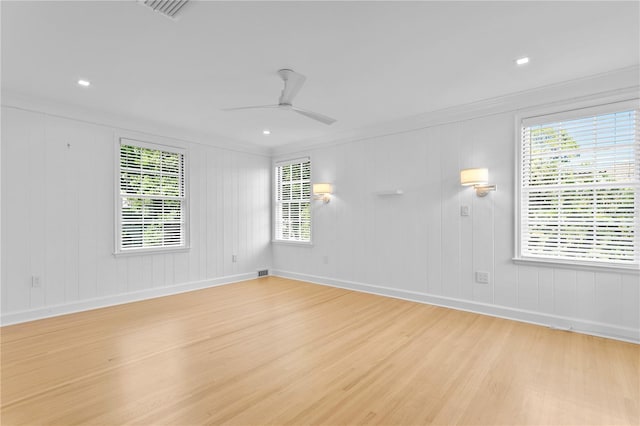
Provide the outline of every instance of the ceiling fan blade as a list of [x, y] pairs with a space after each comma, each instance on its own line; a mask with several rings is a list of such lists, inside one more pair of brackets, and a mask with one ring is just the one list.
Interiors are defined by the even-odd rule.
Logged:
[[336, 120], [330, 117], [314, 112], [301, 109], [296, 107], [292, 107], [291, 109], [296, 112], [300, 114], [321, 122], [327, 125], [329, 125], [333, 124]]
[[226, 108], [220, 109], [223, 111], [234, 111], [239, 110], [256, 109], [273, 108], [277, 108], [280, 106], [278, 105], [260, 105], [258, 106], [248, 106], [242, 107]]
[[305, 76], [294, 71], [289, 69], [282, 69], [278, 71], [285, 84], [280, 97], [279, 102], [281, 104], [286, 104], [290, 105], [297, 94], [303, 85], [306, 79]]

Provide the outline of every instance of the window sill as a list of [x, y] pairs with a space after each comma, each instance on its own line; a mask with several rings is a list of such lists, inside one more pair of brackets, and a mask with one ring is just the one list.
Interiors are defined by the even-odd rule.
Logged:
[[525, 258], [512, 258], [513, 262], [519, 265], [538, 266], [554, 268], [558, 268], [590, 271], [597, 272], [610, 272], [632, 274], [640, 275], [640, 268], [636, 265], [609, 265], [599, 264], [591, 262], [587, 263], [547, 259]]
[[141, 249], [122, 251], [117, 252], [113, 253], [114, 257], [125, 257], [141, 255], [149, 255], [166, 254], [181, 253], [185, 253], [190, 251], [190, 247], [182, 247], [178, 248], [174, 248], [152, 249]]
[[291, 246], [312, 247], [313, 247], [313, 243], [311, 242], [288, 241], [285, 240], [272, 240], [271, 242], [274, 244], [286, 245]]

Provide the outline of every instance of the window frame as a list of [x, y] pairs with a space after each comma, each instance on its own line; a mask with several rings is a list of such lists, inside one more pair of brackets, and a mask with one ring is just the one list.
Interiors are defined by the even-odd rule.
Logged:
[[[312, 204], [313, 196], [312, 190], [313, 182], [313, 162], [311, 156], [307, 155], [300, 155], [293, 157], [276, 159], [272, 160], [272, 187], [273, 194], [271, 198], [272, 202], [272, 235], [271, 242], [277, 244], [281, 244], [294, 246], [313, 247], [314, 226], [313, 203]], [[278, 184], [276, 168], [283, 165], [301, 163], [306, 161], [310, 162], [310, 193], [309, 197], [310, 233], [309, 241], [291, 240], [277, 239], [277, 212], [279, 203], [277, 198]]]
[[[143, 255], [188, 252], [190, 249], [190, 211], [189, 207], [190, 203], [189, 178], [189, 153], [188, 148], [172, 141], [168, 143], [156, 140], [147, 136], [141, 137], [136, 135], [120, 134], [115, 135], [114, 152], [114, 221], [115, 225], [114, 230], [114, 248], [113, 253], [115, 257]], [[120, 245], [122, 228], [122, 211], [121, 190], [120, 186], [121, 182], [120, 155], [123, 142], [127, 145], [131, 145], [155, 150], [159, 150], [181, 154], [183, 157], [183, 168], [184, 196], [182, 202], [182, 211], [184, 219], [184, 240], [183, 244], [178, 246], [134, 248], [128, 249], [122, 249]]]
[[[619, 111], [635, 109], [640, 116], [640, 99], [634, 96], [616, 97], [588, 100], [553, 107], [549, 106], [521, 111], [515, 115], [515, 140], [517, 144], [515, 151], [514, 174], [515, 178], [514, 189], [515, 203], [514, 214], [514, 263], [554, 267], [600, 271], [626, 272], [636, 274], [640, 274], [640, 262], [633, 264], [624, 264], [612, 262], [589, 260], [573, 260], [549, 257], [526, 256], [522, 254], [523, 246], [521, 224], [521, 216], [523, 208], [521, 187], [523, 171], [522, 166], [522, 139], [525, 120], [535, 120], [534, 123], [552, 122], [559, 119], [570, 120], [596, 115], [602, 115]], [[635, 233], [636, 237], [634, 253], [637, 260], [640, 256], [640, 221], [636, 221]], [[634, 209], [637, 217], [640, 213], [640, 188], [638, 188]], [[536, 125], [531, 123], [527, 126]]]

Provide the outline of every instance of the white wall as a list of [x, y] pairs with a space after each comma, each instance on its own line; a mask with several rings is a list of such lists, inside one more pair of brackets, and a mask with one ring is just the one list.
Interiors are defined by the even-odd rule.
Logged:
[[[398, 132], [384, 136], [353, 136], [339, 143], [308, 148], [303, 152], [311, 156], [313, 182], [333, 182], [335, 194], [329, 204], [313, 203], [313, 246], [306, 247], [277, 244], [273, 247], [274, 272], [279, 275], [432, 303], [592, 333], [638, 341], [640, 337], [640, 275], [636, 273], [514, 264], [514, 200], [516, 135], [515, 128], [517, 108], [550, 100], [559, 88], [551, 88], [530, 96], [515, 97], [471, 111], [449, 111], [441, 124], [432, 116], [434, 123], [418, 129]], [[498, 190], [483, 198], [476, 197], [473, 190], [459, 186], [459, 170], [468, 167], [489, 167], [491, 183], [498, 184]], [[583, 81], [572, 89], [576, 97], [599, 87], [597, 81]], [[610, 91], [607, 97], [626, 98], [638, 95], [637, 86], [633, 90]], [[489, 284], [476, 283], [474, 271], [489, 271], [491, 279]], [[375, 191], [402, 188], [403, 196], [378, 196]], [[471, 216], [460, 217], [461, 205], [471, 206]], [[296, 148], [279, 151], [279, 156], [291, 155]], [[637, 69], [627, 81], [637, 85]], [[623, 86], [626, 81], [617, 81], [610, 90]]]
[[[255, 277], [256, 271], [271, 265], [270, 232], [270, 158], [264, 154], [243, 152], [140, 134], [139, 139], [187, 146], [189, 154], [191, 248], [189, 252], [114, 257], [114, 147], [119, 128], [2, 106], [2, 324], [56, 314]], [[31, 275], [42, 276], [42, 286], [36, 289], [31, 286]], [[232, 254], [238, 255], [238, 263], [231, 263]]]
[[[18, 101], [14, 107], [2, 107], [2, 280], [1, 307], [3, 324], [254, 277], [257, 269], [274, 267], [277, 274], [328, 284], [583, 331], [636, 341], [640, 340], [640, 278], [639, 274], [513, 264], [515, 117], [519, 110], [549, 104], [561, 109], [564, 102], [591, 102], [592, 97], [611, 99], [638, 96], [638, 67], [620, 72], [421, 116], [349, 133], [333, 140], [321, 140], [316, 144], [279, 147], [272, 158], [261, 150], [224, 148], [184, 141], [190, 152], [191, 227], [192, 249], [187, 253], [122, 257], [113, 257], [114, 144], [121, 127], [197, 141], [185, 131], [158, 131], [131, 121], [106, 119], [80, 111]], [[270, 244], [270, 161], [293, 153], [312, 155], [314, 181], [334, 182], [335, 193], [330, 204], [314, 203], [314, 246], [307, 247]], [[458, 184], [459, 169], [472, 166], [486, 166], [499, 190], [482, 199]], [[490, 285], [475, 283], [474, 274], [478, 269], [491, 273]], [[398, 187], [406, 193], [398, 197], [380, 197], [374, 192]], [[39, 113], [34, 110], [59, 110], [62, 115], [80, 118], [75, 120]], [[31, 275], [42, 275], [42, 288], [31, 288]], [[471, 217], [460, 217], [459, 206], [470, 205]], [[239, 263], [231, 263], [231, 254], [238, 254]]]

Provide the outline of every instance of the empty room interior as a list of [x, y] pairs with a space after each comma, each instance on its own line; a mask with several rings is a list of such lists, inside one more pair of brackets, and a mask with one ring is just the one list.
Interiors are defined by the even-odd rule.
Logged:
[[640, 1], [280, 1], [123, 0], [119, 1], [1, 1], [1, 328], [0, 424], [5, 425], [75, 424], [398, 425], [639, 425], [640, 413]]

